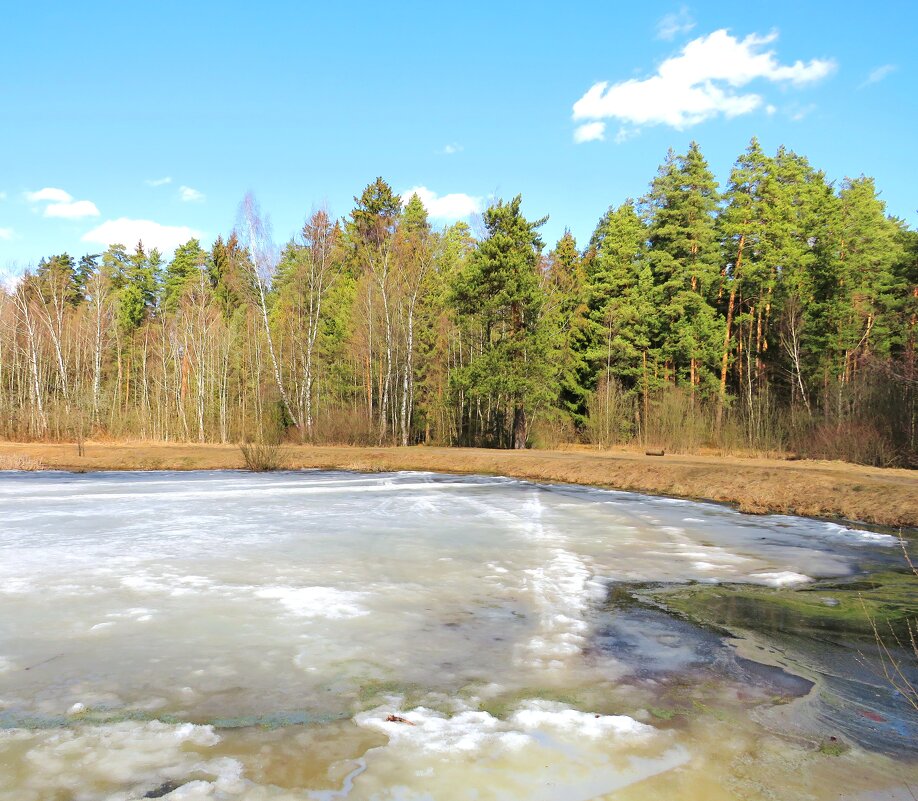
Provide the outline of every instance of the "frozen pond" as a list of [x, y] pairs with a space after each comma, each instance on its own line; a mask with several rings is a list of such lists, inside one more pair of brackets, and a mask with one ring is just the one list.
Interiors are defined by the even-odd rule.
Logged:
[[[780, 587], [851, 574], [863, 566], [895, 560], [894, 538], [793, 517], [748, 517], [721, 506], [503, 479], [422, 474], [163, 472], [0, 474], [0, 799], [347, 799], [837, 798], [909, 772], [907, 761], [856, 748], [839, 758], [818, 757], [761, 716], [762, 708], [804, 697], [812, 685], [789, 672], [742, 660], [722, 636], [646, 610], [617, 612], [607, 597], [622, 582], [746, 582]], [[660, 693], [682, 681], [691, 715], [659, 711]]]

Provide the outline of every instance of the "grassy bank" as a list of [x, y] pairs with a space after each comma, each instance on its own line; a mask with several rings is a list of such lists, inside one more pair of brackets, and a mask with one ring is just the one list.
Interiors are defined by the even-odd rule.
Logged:
[[[286, 465], [293, 468], [331, 468], [369, 471], [414, 470], [503, 475], [541, 481], [564, 482], [736, 504], [743, 511], [754, 513], [774, 512], [856, 520], [878, 525], [918, 527], [918, 471], [874, 468], [838, 462], [794, 461], [712, 456], [676, 456], [652, 457], [629, 451], [505, 451], [478, 449], [418, 447], [396, 448], [286, 446]], [[17, 468], [32, 466], [69, 470], [190, 469], [242, 469], [243, 457], [236, 446], [208, 444], [201, 445], [134, 442], [84, 444], [81, 455], [76, 444], [60, 444], [0, 442], [0, 467]]]

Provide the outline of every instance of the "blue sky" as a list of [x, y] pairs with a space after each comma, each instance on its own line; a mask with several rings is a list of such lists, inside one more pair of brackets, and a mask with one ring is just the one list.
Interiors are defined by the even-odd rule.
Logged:
[[771, 151], [783, 142], [836, 180], [863, 173], [874, 176], [891, 213], [918, 225], [916, 139], [916, 4], [811, 2], [723, 3], [602, 3], [328, 4], [261, 2], [58, 3], [9, 1], [0, 61], [0, 271], [16, 272], [55, 252], [99, 252], [113, 237], [169, 247], [193, 231], [207, 244], [232, 228], [243, 193], [254, 190], [280, 242], [295, 234], [310, 210], [325, 204], [335, 216], [346, 215], [363, 186], [380, 174], [401, 192], [418, 187], [440, 225], [479, 207], [491, 197], [522, 194], [527, 215], [551, 217], [542, 232], [549, 245], [568, 227], [583, 245], [606, 207], [643, 193], [669, 147], [681, 151], [696, 138], [721, 182], [753, 134]]

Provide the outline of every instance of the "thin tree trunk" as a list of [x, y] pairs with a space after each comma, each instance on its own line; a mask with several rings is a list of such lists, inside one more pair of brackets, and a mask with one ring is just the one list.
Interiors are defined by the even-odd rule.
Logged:
[[724, 406], [726, 398], [726, 381], [728, 369], [729, 351], [736, 293], [736, 283], [738, 279], [745, 243], [745, 233], [740, 239], [728, 304], [724, 341], [721, 360], [720, 390], [716, 414], [716, 426], [719, 431], [721, 425]]

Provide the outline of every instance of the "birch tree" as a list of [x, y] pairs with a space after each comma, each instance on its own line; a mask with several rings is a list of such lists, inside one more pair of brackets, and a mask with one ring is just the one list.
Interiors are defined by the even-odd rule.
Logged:
[[287, 415], [296, 427], [300, 428], [300, 422], [292, 407], [283, 381], [270, 323], [267, 297], [277, 264], [276, 248], [271, 238], [270, 225], [263, 217], [253, 194], [247, 193], [239, 208], [237, 234], [240, 243], [246, 250], [249, 257], [248, 261], [243, 260], [242, 268], [248, 272], [248, 277], [255, 291], [256, 302], [261, 319], [270, 357], [274, 380]]

